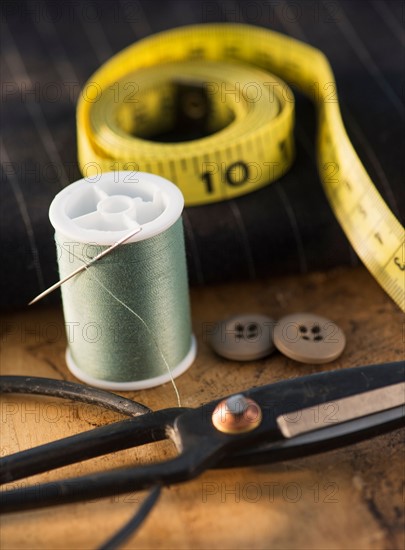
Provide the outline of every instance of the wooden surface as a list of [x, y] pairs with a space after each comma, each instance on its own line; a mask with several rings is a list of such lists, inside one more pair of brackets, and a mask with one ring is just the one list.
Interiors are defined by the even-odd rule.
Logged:
[[[359, 549], [404, 549], [404, 447], [403, 429], [331, 452], [275, 465], [206, 472], [196, 480], [164, 490], [160, 502], [137, 535], [124, 548], [190, 548]], [[184, 406], [196, 406], [222, 395], [278, 380], [319, 371], [403, 359], [405, 327], [402, 314], [365, 271], [360, 268], [298, 277], [287, 277], [252, 283], [226, 285], [191, 290], [194, 329], [199, 341], [198, 358], [189, 371], [176, 381]], [[204, 325], [238, 312], [259, 312], [276, 318], [297, 311], [310, 311], [328, 317], [341, 326], [347, 337], [347, 348], [341, 357], [329, 365], [315, 367], [299, 364], [276, 353], [263, 361], [240, 364], [215, 357], [204, 340]], [[1, 548], [96, 548], [131, 516], [145, 493], [137, 493], [93, 502], [9, 515], [1, 517]], [[74, 380], [67, 370], [64, 357], [65, 345], [63, 318], [60, 309], [38, 306], [30, 309], [8, 313], [2, 317], [2, 374], [22, 374]], [[89, 406], [83, 406], [54, 399], [20, 397], [8, 395], [1, 400], [1, 454], [5, 455], [116, 420], [120, 416]], [[175, 455], [171, 443], [165, 442], [100, 458], [13, 484], [17, 486], [131, 464], [138, 460], [146, 462]], [[159, 388], [126, 394], [156, 409], [177, 405], [175, 395], [170, 383]]]

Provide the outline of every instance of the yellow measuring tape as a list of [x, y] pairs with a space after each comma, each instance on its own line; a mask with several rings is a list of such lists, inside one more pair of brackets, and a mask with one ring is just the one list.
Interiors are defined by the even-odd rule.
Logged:
[[[79, 163], [84, 176], [93, 176], [105, 171], [140, 170], [158, 174], [174, 181], [182, 190], [187, 205], [203, 204], [228, 199], [253, 191], [277, 179], [289, 169], [294, 157], [293, 133], [294, 113], [294, 96], [284, 80], [314, 100], [318, 110], [317, 154], [320, 177], [332, 208], [354, 249], [378, 282], [400, 307], [405, 310], [404, 287], [405, 265], [404, 229], [389, 209], [373, 184], [352, 146], [342, 123], [336, 92], [335, 79], [327, 59], [320, 51], [306, 44], [269, 30], [239, 24], [208, 24], [175, 29], [149, 37], [125, 49], [102, 66], [87, 83], [79, 100], [77, 114]], [[203, 137], [176, 143], [152, 142], [153, 137], [170, 131], [180, 100], [185, 120], [202, 124]]]

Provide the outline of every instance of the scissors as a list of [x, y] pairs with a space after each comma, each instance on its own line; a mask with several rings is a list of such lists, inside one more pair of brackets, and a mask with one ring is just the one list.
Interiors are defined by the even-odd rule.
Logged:
[[330, 450], [384, 433], [405, 425], [405, 362], [401, 361], [319, 373], [249, 389], [241, 393], [216, 400], [196, 408], [169, 408], [154, 412], [139, 403], [108, 392], [69, 382], [42, 378], [11, 376], [0, 377], [0, 392], [47, 395], [90, 403], [125, 414], [130, 418], [7, 456], [0, 460], [0, 483], [6, 483], [98, 456], [170, 438], [179, 452], [175, 458], [146, 465], [122, 468], [18, 489], [5, 490], [0, 494], [3, 513], [64, 504], [153, 488], [136, 517], [136, 525], [140, 524], [154, 504], [162, 487], [193, 479], [207, 469], [247, 466], [288, 460]]

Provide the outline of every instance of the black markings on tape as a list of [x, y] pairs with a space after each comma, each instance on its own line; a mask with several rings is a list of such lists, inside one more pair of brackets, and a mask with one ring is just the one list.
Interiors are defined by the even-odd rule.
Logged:
[[222, 163], [214, 168], [214, 170], [206, 171], [201, 174], [201, 178], [205, 186], [205, 191], [209, 194], [214, 192], [214, 178], [220, 178], [221, 181], [231, 186], [236, 187], [246, 184], [249, 180], [250, 172], [248, 164], [242, 161], [237, 161], [227, 166], [223, 163]]

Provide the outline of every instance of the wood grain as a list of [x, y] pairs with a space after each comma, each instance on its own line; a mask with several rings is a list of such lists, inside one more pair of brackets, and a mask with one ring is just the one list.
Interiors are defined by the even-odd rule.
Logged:
[[[191, 482], [165, 489], [160, 501], [137, 536], [128, 542], [124, 548], [199, 548], [350, 549], [404, 549], [404, 468], [405, 448], [402, 429], [349, 447], [307, 458], [269, 466], [210, 471]], [[363, 268], [311, 274], [303, 277], [289, 277], [195, 289], [191, 291], [194, 330], [199, 341], [198, 358], [189, 371], [176, 381], [184, 406], [196, 406], [217, 397], [249, 387], [319, 371], [404, 359], [404, 320], [401, 313]], [[347, 337], [347, 348], [339, 359], [325, 366], [301, 365], [276, 353], [264, 360], [244, 364], [223, 360], [213, 354], [205, 342], [205, 326], [235, 313], [257, 312], [277, 318], [298, 311], [309, 311], [328, 317], [341, 326]], [[145, 493], [135, 493], [93, 502], [1, 516], [1, 549], [28, 548], [96, 548], [131, 516]], [[64, 357], [66, 342], [61, 309], [39, 306], [2, 315], [2, 374], [22, 374], [74, 380], [67, 370]], [[52, 398], [7, 396], [1, 399], [1, 455], [7, 454], [120, 419], [120, 415]], [[18, 486], [130, 464], [165, 459], [175, 454], [171, 444], [165, 442], [117, 453], [41, 475], [13, 484]], [[158, 388], [125, 394], [155, 409], [176, 405], [176, 397], [170, 383]]]

